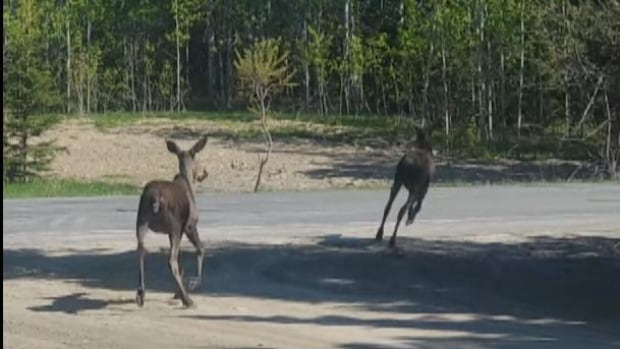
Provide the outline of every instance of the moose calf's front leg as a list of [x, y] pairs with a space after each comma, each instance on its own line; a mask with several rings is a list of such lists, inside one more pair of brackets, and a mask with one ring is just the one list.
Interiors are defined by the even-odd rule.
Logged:
[[200, 240], [200, 239], [196, 224], [198, 222], [194, 222], [194, 223], [187, 226], [186, 233], [190, 241], [194, 246], [196, 250], [197, 264], [197, 274], [195, 278], [190, 279], [188, 284], [188, 288], [193, 291], [202, 284], [203, 265], [204, 255], [204, 249]]
[[380, 226], [376, 234], [375, 240], [379, 241], [383, 239], [385, 222], [390, 211], [394, 200], [399, 191], [401, 186], [401, 182], [395, 180], [390, 190], [389, 198], [387, 203], [384, 209], [384, 212]]

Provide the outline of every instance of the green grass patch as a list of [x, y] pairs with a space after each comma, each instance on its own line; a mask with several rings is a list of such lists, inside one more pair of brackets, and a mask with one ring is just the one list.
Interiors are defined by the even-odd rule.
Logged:
[[132, 125], [142, 122], [155, 121], [202, 121], [206, 120], [222, 122], [225, 124], [250, 122], [248, 121], [256, 120], [256, 117], [248, 113], [238, 112], [239, 113], [231, 112], [222, 113], [210, 112], [195, 112], [190, 111], [181, 113], [165, 112], [152, 112], [140, 113], [118, 112], [99, 114], [94, 114], [88, 117], [93, 120], [95, 125], [99, 129], [106, 129]]
[[105, 196], [134, 195], [139, 194], [140, 189], [129, 184], [109, 182], [86, 182], [74, 180], [62, 179], [38, 179], [31, 182], [23, 183], [4, 183], [3, 199], [12, 198], [58, 197], [95, 196]]
[[[178, 120], [202, 120], [226, 122], [233, 123], [246, 122], [258, 120], [259, 117], [249, 112], [208, 112], [186, 111], [181, 113], [169, 112], [147, 112], [143, 113], [123, 112], [117, 112], [97, 114], [90, 115], [98, 128], [105, 128], [118, 127], [143, 121], [162, 119], [175, 121]], [[362, 127], [375, 128], [391, 128], [402, 123], [411, 123], [408, 118], [400, 118], [381, 116], [326, 115], [310, 114], [276, 113], [272, 113], [270, 117], [277, 120], [299, 121], [329, 126]]]
[[[275, 113], [271, 115], [270, 132], [275, 139], [282, 141], [293, 139], [309, 139], [359, 145], [387, 145], [409, 141], [413, 136], [412, 125], [414, 124], [411, 119], [380, 116], [325, 115], [307, 114]], [[217, 131], [212, 135], [239, 140], [262, 140], [264, 136], [259, 124], [257, 116], [247, 112], [192, 112], [172, 113], [168, 112], [126, 113], [117, 113], [95, 114], [88, 117], [93, 121], [96, 128], [103, 130], [131, 126], [140, 123], [179, 122], [178, 127], [183, 127], [182, 121], [208, 121], [216, 123]]]

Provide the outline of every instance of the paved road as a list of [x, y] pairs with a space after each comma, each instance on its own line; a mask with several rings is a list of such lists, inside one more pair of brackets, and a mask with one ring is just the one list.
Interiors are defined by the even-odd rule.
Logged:
[[[171, 346], [163, 339], [182, 347], [201, 342], [240, 347], [239, 343], [265, 343], [265, 347], [299, 347], [309, 341], [324, 340], [327, 347], [368, 348], [382, 344], [404, 347], [555, 348], [618, 348], [618, 324], [609, 314], [616, 314], [616, 260], [583, 258], [582, 262], [537, 258], [524, 262], [511, 252], [506, 260], [492, 254], [490, 259], [466, 250], [458, 259], [429, 253], [405, 255], [404, 261], [384, 258], [380, 265], [374, 253], [340, 254], [322, 250], [309, 259], [295, 247], [221, 250], [208, 255], [209, 294], [202, 299], [206, 313], [194, 313], [195, 317], [173, 316], [166, 307], [149, 306], [134, 312], [134, 304], [109, 303], [109, 299], [122, 299], [135, 280], [135, 269], [124, 269], [136, 258], [129, 253], [52, 256], [23, 249], [55, 246], [84, 249], [83, 241], [95, 242], [94, 249], [115, 244], [131, 250], [135, 245], [134, 224], [138, 197], [3, 201], [3, 241], [10, 271], [17, 274], [40, 269], [53, 271], [59, 279], [19, 278], [9, 279], [11, 292], [3, 295], [10, 312], [9, 335], [28, 344], [31, 338], [40, 338], [41, 343], [85, 343], [85, 338], [70, 333], [96, 333], [88, 338], [94, 346], [129, 346]], [[557, 232], [592, 233], [620, 238], [620, 185], [556, 185], [449, 188], [431, 188], [416, 224], [402, 229], [399, 236], [454, 237], [469, 235], [472, 239], [521, 237], [526, 234]], [[221, 194], [202, 195], [197, 199], [201, 214], [200, 228], [203, 240], [268, 238], [273, 243], [282, 238], [331, 234], [373, 237], [388, 194], [386, 190], [376, 191], [331, 191], [307, 193]], [[199, 328], [191, 336], [136, 339], [135, 323], [163, 333], [186, 333], [188, 328]], [[599, 316], [608, 323], [563, 321], [565, 313], [578, 314], [584, 310], [583, 318]], [[170, 282], [168, 272], [150, 273], [149, 288], [159, 279], [162, 286]], [[386, 227], [388, 235], [399, 206], [406, 196], [401, 193]], [[520, 313], [525, 310], [540, 313], [544, 319], [530, 319]], [[166, 269], [164, 259], [149, 264], [153, 271]], [[375, 293], [390, 301], [381, 305], [375, 301]], [[165, 246], [167, 238], [147, 239]], [[74, 315], [51, 314], [62, 310]], [[317, 293], [325, 300], [316, 303]], [[326, 330], [336, 324], [338, 331]], [[454, 261], [465, 261], [455, 268]], [[75, 311], [84, 307], [88, 312]]]
[[[400, 231], [398, 235], [417, 236], [447, 236], [467, 234], [518, 233], [536, 233], [548, 231], [575, 232], [602, 232], [620, 237], [620, 185], [606, 184], [575, 184], [540, 186], [501, 186], [446, 188], [431, 188], [415, 224]], [[201, 216], [200, 227], [204, 239], [249, 239], [253, 238], [336, 233], [351, 233], [373, 236], [388, 195], [387, 190], [374, 191], [340, 191], [243, 194], [204, 194], [197, 198]], [[44, 237], [59, 239], [84, 238], [85, 234], [116, 239], [120, 234], [132, 239], [138, 199], [137, 197], [100, 198], [27, 199], [3, 200], [3, 242], [8, 244], [22, 240], [45, 241]], [[402, 191], [394, 204], [385, 233], [390, 231], [398, 209], [407, 195]]]

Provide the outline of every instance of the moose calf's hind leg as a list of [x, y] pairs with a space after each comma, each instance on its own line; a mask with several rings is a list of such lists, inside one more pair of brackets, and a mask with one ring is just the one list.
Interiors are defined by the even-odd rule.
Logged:
[[410, 225], [413, 223], [416, 216], [419, 211], [420, 211], [422, 202], [420, 201], [418, 201], [413, 207], [413, 205], [409, 207], [408, 212], [408, 217], [406, 222], [406, 226]]
[[171, 234], [170, 238], [171, 248], [170, 246], [169, 266], [170, 270], [177, 285], [183, 305], [187, 307], [193, 307], [193, 302], [190, 298], [185, 289], [180, 275], [178, 258], [180, 247], [181, 234]]
[[[182, 280], [183, 280], [184, 276], [184, 270], [183, 266], [181, 262], [181, 251], [179, 248], [179, 252], [177, 260], [178, 260], [179, 270], [180, 275]], [[168, 303], [172, 304], [176, 302], [173, 302], [182, 298], [181, 293], [181, 292], [178, 288], [177, 290], [173, 296], [171, 301]]]
[[136, 302], [139, 307], [141, 307], [144, 305], [145, 295], [145, 281], [144, 270], [146, 250], [144, 246], [144, 238], [147, 231], [147, 225], [143, 225], [138, 227], [137, 232], [137, 238], [138, 242], [137, 245], [137, 249], [139, 260], [139, 275], [138, 286], [136, 294]]
[[404, 215], [406, 210], [411, 206], [411, 202], [414, 200], [414, 196], [410, 193], [409, 196], [406, 202], [405, 203], [398, 212], [397, 221], [395, 225], [394, 231], [389, 243], [390, 248], [391, 247], [395, 247], [395, 241], [398, 229], [401, 221]]
[[[416, 200], [412, 201], [410, 204], [408, 212], [408, 217], [405, 225], [409, 225], [413, 223], [416, 216], [419, 212], [421, 208], [428, 189], [429, 182], [427, 181], [422, 187], [422, 189], [418, 190], [415, 194]], [[415, 207], [413, 205], [415, 201]]]

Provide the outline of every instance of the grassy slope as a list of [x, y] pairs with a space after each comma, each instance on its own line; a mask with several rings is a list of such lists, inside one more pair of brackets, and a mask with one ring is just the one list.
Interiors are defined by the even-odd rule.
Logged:
[[[325, 116], [301, 114], [278, 114], [273, 116], [273, 121], [270, 127], [273, 137], [280, 141], [293, 138], [319, 140], [367, 146], [379, 147], [405, 143], [411, 140], [413, 122], [407, 118], [394, 118], [371, 116]], [[248, 113], [240, 112], [217, 113], [213, 112], [186, 112], [179, 114], [163, 112], [151, 113], [118, 113], [96, 114], [89, 117], [98, 129], [104, 130], [142, 123], [151, 123], [189, 121], [206, 121], [213, 122], [217, 129], [217, 135], [242, 140], [262, 140], [263, 134], [254, 116]], [[137, 194], [139, 189], [126, 184], [107, 182], [82, 182], [67, 180], [45, 179], [29, 183], [15, 184], [5, 184], [3, 198], [70, 196], [100, 196]], [[458, 141], [465, 144], [457, 144], [452, 140], [452, 147], [464, 151], [460, 155], [468, 158], [489, 159], [508, 156], [507, 149], [515, 150], [514, 145], [505, 145], [500, 142], [484, 145], [467, 140], [467, 135], [460, 134]], [[532, 138], [520, 144], [522, 159], [537, 159], [561, 156], [561, 150], [550, 148], [548, 143]], [[434, 141], [439, 149], [447, 140], [440, 134], [434, 134]], [[47, 116], [59, 122], [71, 117], [60, 115]], [[455, 182], [442, 185], [467, 185], [468, 183]]]
[[[566, 140], [560, 128], [550, 127], [546, 130], [534, 127], [525, 127], [520, 140], [513, 134], [496, 130], [493, 141], [479, 141], [476, 136], [477, 130], [471, 127], [463, 129], [453, 129], [451, 137], [447, 139], [439, 129], [432, 135], [435, 148], [447, 155], [446, 145], [450, 144], [449, 152], [452, 157], [484, 160], [503, 158], [513, 158], [521, 160], [543, 160], [551, 158], [570, 160], [587, 160], [588, 150], [592, 151], [595, 147], [594, 138], [589, 139], [589, 143]], [[374, 147], [381, 147], [408, 143], [415, 136], [412, 127], [416, 122], [407, 117], [318, 115], [308, 114], [280, 114], [273, 114], [270, 129], [273, 137], [281, 141], [293, 138], [307, 139]], [[92, 115], [96, 127], [103, 130], [111, 128], [131, 125], [139, 122], [186, 121], [196, 120], [214, 122], [218, 129], [214, 135], [243, 140], [263, 140], [263, 135], [256, 117], [248, 113], [240, 112], [186, 112], [178, 114], [165, 112], [154, 113], [114, 113]]]
[[[276, 139], [281, 141], [294, 138], [315, 140], [358, 145], [382, 146], [409, 141], [413, 135], [412, 128], [413, 122], [409, 119], [399, 119], [380, 117], [356, 116], [333, 116], [277, 114], [272, 116], [271, 122], [269, 126], [272, 136]], [[94, 124], [98, 129], [103, 130], [132, 125], [138, 123], [178, 122], [181, 128], [183, 121], [211, 121], [218, 130], [211, 133], [217, 136], [241, 140], [263, 140], [264, 136], [256, 117], [248, 113], [233, 112], [227, 113], [185, 112], [180, 114], [164, 113], [110, 113], [93, 116]]]

